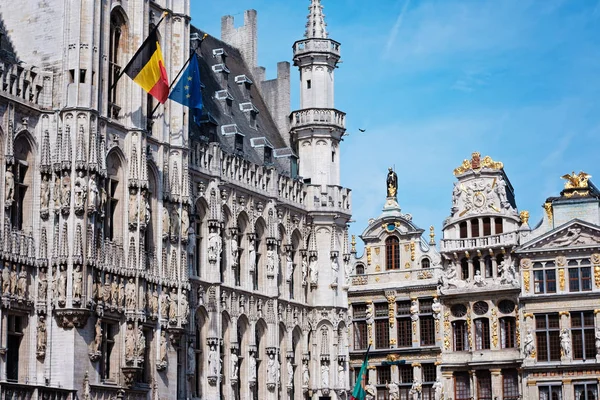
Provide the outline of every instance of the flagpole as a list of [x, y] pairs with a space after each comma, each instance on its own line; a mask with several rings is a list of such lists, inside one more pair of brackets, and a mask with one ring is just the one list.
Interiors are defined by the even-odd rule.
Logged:
[[[135, 55], [121, 71], [109, 89], [109, 91], [114, 89], [114, 88], [127, 69], [127, 68], [131, 62], [135, 57]], [[158, 29], [158, 28], [162, 22], [168, 14], [168, 12], [167, 11], [163, 12], [163, 13], [161, 18], [149, 35]]]
[[[193, 50], [190, 56], [184, 64], [176, 76], [173, 80], [169, 87], [169, 93], [171, 89], [174, 86], [177, 81], [179, 77], [185, 69], [191, 60], [196, 54], [196, 50]], [[151, 121], [154, 114], [161, 103], [159, 102], [147, 117], [150, 125], [150, 121]], [[204, 35], [200, 41], [200, 43], [197, 50], [201, 50], [201, 46], [203, 41], [208, 35], [209, 34], [204, 34]]]

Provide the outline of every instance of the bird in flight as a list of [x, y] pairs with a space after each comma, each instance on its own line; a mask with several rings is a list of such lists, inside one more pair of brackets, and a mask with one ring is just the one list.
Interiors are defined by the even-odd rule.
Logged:
[[360, 133], [361, 132], [365, 132], [366, 130], [367, 129], [363, 129], [359, 128]]

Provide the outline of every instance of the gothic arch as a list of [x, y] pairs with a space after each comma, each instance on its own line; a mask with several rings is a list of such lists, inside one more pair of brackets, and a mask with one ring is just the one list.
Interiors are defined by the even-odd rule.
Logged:
[[248, 361], [250, 345], [252, 341], [250, 337], [251, 330], [250, 327], [250, 323], [246, 315], [241, 315], [238, 319], [237, 323], [238, 361], [238, 385], [237, 390], [239, 394], [239, 398], [242, 399], [250, 398], [249, 387]]
[[267, 226], [264, 218], [260, 217], [255, 221], [256, 247], [256, 254], [255, 281], [255, 290], [264, 290], [266, 286], [266, 274], [264, 266], [266, 258], [267, 247], [266, 243], [266, 239], [268, 235]]
[[261, 361], [257, 364], [257, 377], [255, 389], [256, 390], [254, 398], [266, 398], [267, 394], [266, 381], [265, 377], [267, 376], [267, 358], [266, 349], [268, 345], [268, 327], [264, 319], [261, 318], [257, 320], [255, 327], [255, 334], [256, 358]]
[[241, 211], [237, 216], [238, 238], [238, 259], [236, 275], [236, 285], [240, 286], [243, 288], [249, 289], [248, 281], [249, 279], [249, 271], [248, 264], [249, 260], [248, 255], [248, 251], [250, 244], [248, 234], [251, 229], [250, 219], [245, 211]]
[[193, 225], [195, 236], [195, 242], [194, 244], [195, 248], [193, 261], [194, 265], [193, 269], [197, 277], [202, 277], [203, 273], [202, 267], [206, 265], [207, 241], [209, 231], [208, 226], [208, 221], [210, 210], [209, 205], [205, 198], [201, 197], [196, 201], [195, 210], [195, 225]]
[[290, 297], [299, 301], [305, 301], [304, 293], [302, 283], [302, 256], [300, 250], [304, 243], [299, 229], [294, 229], [291, 235], [291, 240], [294, 268], [292, 276], [292, 280], [290, 283]]
[[9, 169], [13, 176], [12, 203], [8, 210], [11, 223], [14, 228], [31, 232], [34, 226], [33, 209], [35, 196], [37, 192], [36, 187], [36, 146], [34, 138], [28, 130], [22, 129], [15, 137], [13, 145], [14, 163], [6, 168], [5, 175]]

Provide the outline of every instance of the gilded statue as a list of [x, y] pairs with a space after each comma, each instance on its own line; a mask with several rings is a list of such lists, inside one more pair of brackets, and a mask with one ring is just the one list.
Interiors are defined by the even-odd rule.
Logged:
[[528, 211], [522, 210], [519, 215], [521, 222], [523, 225], [527, 225], [530, 215]]
[[387, 197], [390, 197], [395, 198], [397, 194], [397, 174], [393, 171], [392, 167], [388, 168], [388, 173], [386, 182], [387, 188]]
[[494, 161], [490, 156], [485, 156], [482, 160], [479, 152], [473, 152], [471, 160], [463, 160], [462, 164], [453, 171], [454, 175], [459, 175], [464, 173], [470, 170], [478, 171], [484, 168], [490, 169], [499, 170], [503, 169], [503, 163]]
[[588, 180], [592, 176], [582, 171], [577, 175], [573, 170], [572, 174], [564, 174], [561, 178], [566, 180], [564, 187], [566, 189], [575, 189], [588, 188]]

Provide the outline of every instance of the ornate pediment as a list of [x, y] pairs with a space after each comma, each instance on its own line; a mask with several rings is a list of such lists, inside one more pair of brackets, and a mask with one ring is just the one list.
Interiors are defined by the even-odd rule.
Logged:
[[519, 252], [523, 252], [541, 249], [560, 249], [576, 247], [600, 247], [600, 227], [578, 220], [574, 220], [545, 234], [531, 242], [524, 245]]

